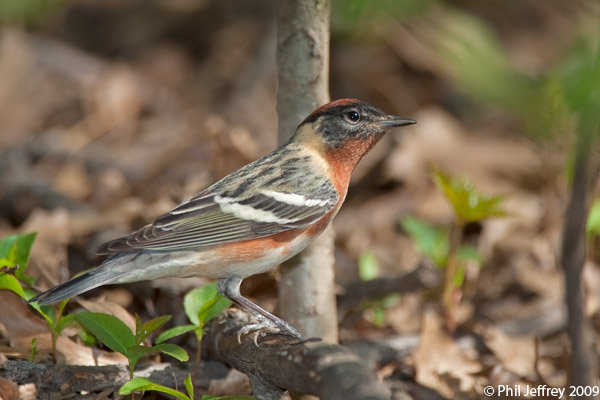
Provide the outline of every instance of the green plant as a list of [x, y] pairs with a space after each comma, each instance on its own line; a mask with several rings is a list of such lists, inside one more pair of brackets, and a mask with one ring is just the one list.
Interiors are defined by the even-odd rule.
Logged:
[[196, 370], [201, 356], [201, 343], [204, 333], [204, 325], [232, 304], [230, 300], [221, 296], [216, 287], [216, 283], [213, 282], [201, 288], [195, 289], [186, 294], [184, 301], [184, 310], [191, 324], [178, 326], [165, 331], [157, 337], [156, 343], [161, 343], [169, 339], [191, 331], [195, 333], [197, 341], [197, 350], [195, 362]]
[[470, 250], [461, 250], [464, 229], [467, 223], [480, 221], [487, 218], [507, 215], [501, 207], [504, 198], [500, 196], [486, 196], [479, 193], [471, 182], [466, 178], [454, 178], [434, 168], [433, 175], [435, 183], [442, 191], [453, 207], [456, 217], [456, 223], [451, 229], [449, 234], [448, 257], [446, 267], [442, 299], [446, 312], [446, 323], [449, 329], [453, 330], [456, 326], [456, 311], [461, 299], [465, 273], [464, 263], [460, 256], [474, 253]]
[[600, 235], [600, 199], [595, 199], [592, 205], [588, 214], [586, 226], [586, 235]]
[[481, 263], [481, 257], [473, 246], [463, 244], [463, 232], [467, 223], [479, 221], [487, 218], [507, 215], [502, 208], [503, 197], [497, 196], [485, 196], [480, 194], [469, 180], [465, 178], [454, 178], [434, 168], [433, 179], [453, 207], [456, 217], [456, 223], [450, 228], [431, 226], [412, 217], [406, 217], [401, 220], [401, 224], [405, 231], [413, 238], [419, 251], [433, 262], [435, 266], [445, 270], [442, 297], [442, 304], [445, 310], [447, 327], [452, 330], [456, 327], [456, 311], [461, 299], [465, 275], [465, 263], [470, 260]]
[[37, 339], [34, 337], [31, 342], [30, 347], [29, 363], [30, 362], [34, 362], [34, 359], [37, 352]]
[[119, 395], [127, 395], [132, 393], [135, 391], [155, 391], [174, 396], [176, 398], [183, 400], [194, 400], [194, 389], [190, 373], [188, 376], [185, 380], [184, 383], [186, 389], [187, 395], [183, 393], [165, 386], [157, 384], [148, 379], [143, 377], [139, 377], [132, 379], [124, 385], [123, 385], [119, 391]]
[[[26, 275], [26, 270], [28, 265], [31, 249], [37, 233], [29, 233], [31, 234], [13, 235], [8, 236], [0, 240], [0, 289], [4, 289], [11, 290], [25, 300], [31, 299], [36, 293], [29, 287], [34, 283], [34, 278]], [[67, 327], [73, 325], [75, 321], [73, 316], [64, 316], [63, 312], [68, 300], [63, 300], [59, 305], [56, 312], [51, 306], [40, 306], [36, 303], [31, 303], [31, 306], [43, 317], [47, 324], [52, 340], [52, 355], [56, 363], [56, 342], [61, 332]]]
[[187, 361], [189, 357], [186, 351], [182, 348], [174, 344], [165, 343], [161, 343], [154, 346], [141, 346], [142, 342], [153, 332], [170, 320], [172, 316], [162, 316], [151, 320], [145, 323], [141, 322], [140, 318], [136, 314], [136, 330], [135, 334], [120, 320], [112, 315], [100, 313], [86, 312], [74, 314], [76, 319], [83, 327], [89, 331], [101, 342], [112, 350], [121, 353], [128, 359], [130, 376], [133, 379], [133, 373], [137, 363], [143, 356], [153, 353], [162, 353], [173, 357], [180, 361]]
[[66, 2], [61, 0], [2, 0], [0, 3], [0, 21], [6, 23], [29, 23], [39, 21], [44, 17], [62, 8]]
[[[394, 293], [380, 298], [367, 301], [363, 304], [364, 309], [369, 309], [373, 311], [373, 323], [375, 326], [380, 328], [385, 326], [386, 310], [398, 303], [400, 297]], [[364, 251], [360, 256], [358, 262], [359, 272], [359, 276], [362, 281], [369, 281], [377, 278], [379, 274], [379, 265], [375, 256], [372, 251]]]
[[[189, 292], [184, 299], [184, 309], [188, 318], [192, 324], [177, 326], [167, 330], [160, 334], [156, 339], [154, 348], [164, 346], [164, 341], [191, 331], [195, 333], [197, 341], [197, 350], [194, 370], [194, 375], [196, 375], [201, 354], [201, 342], [203, 337], [205, 324], [231, 305], [231, 301], [223, 297], [219, 294], [215, 283], [211, 283], [201, 288], [195, 289]], [[147, 390], [157, 391], [174, 396], [179, 399], [186, 400], [193, 400], [193, 388], [190, 374], [185, 382], [187, 395], [167, 387], [160, 385], [154, 383], [148, 379], [139, 377], [131, 380], [121, 388], [120, 394], [129, 394], [134, 391]], [[154, 327], [153, 323], [150, 328]]]
[[0, 241], [0, 289], [7, 289], [12, 291], [24, 298], [25, 294], [19, 280], [29, 285], [33, 284], [34, 279], [25, 274], [29, 259], [31, 249], [37, 233], [31, 233], [29, 234], [17, 234], [4, 237]]

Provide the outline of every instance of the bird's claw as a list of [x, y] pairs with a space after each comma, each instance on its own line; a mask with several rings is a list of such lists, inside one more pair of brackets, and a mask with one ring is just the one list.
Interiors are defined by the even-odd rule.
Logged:
[[[236, 336], [239, 344], [241, 344], [241, 339], [242, 335], [253, 334], [253, 342], [258, 348], [258, 338], [264, 336], [269, 333], [289, 336], [301, 340], [302, 338], [299, 332], [294, 328], [287, 324], [278, 324], [272, 321], [267, 320], [261, 322], [253, 323], [245, 325], [237, 330]], [[226, 333], [229, 334], [233, 333], [232, 331]]]
[[258, 347], [258, 337], [267, 335], [264, 329], [272, 327], [267, 325], [259, 323], [246, 325], [240, 328], [237, 332], [237, 339], [239, 344], [241, 344], [241, 336], [253, 332], [253, 340], [254, 344]]

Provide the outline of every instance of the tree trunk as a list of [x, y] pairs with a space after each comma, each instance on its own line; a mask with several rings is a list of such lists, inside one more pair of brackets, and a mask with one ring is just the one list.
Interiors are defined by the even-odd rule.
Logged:
[[[278, 21], [277, 53], [278, 81], [277, 106], [279, 119], [278, 135], [280, 143], [286, 140], [293, 132], [302, 119], [319, 106], [329, 102], [328, 74], [329, 64], [329, 34], [330, 0], [281, 0]], [[314, 243], [301, 254], [283, 265], [281, 271], [282, 275], [279, 287], [281, 315], [307, 337], [320, 337], [325, 341], [333, 343], [337, 342], [337, 321], [334, 288], [333, 255], [334, 234], [332, 228], [328, 228]]]

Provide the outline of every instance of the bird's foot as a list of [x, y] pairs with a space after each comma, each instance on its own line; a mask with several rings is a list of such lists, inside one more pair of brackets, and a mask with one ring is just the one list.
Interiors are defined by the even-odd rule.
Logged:
[[[254, 343], [258, 348], [258, 338], [267, 335], [268, 333], [288, 336], [297, 339], [302, 340], [301, 334], [294, 328], [284, 321], [279, 319], [275, 321], [269, 319], [253, 316], [257, 319], [257, 323], [250, 323], [241, 327], [242, 328], [237, 329], [237, 335], [238, 343], [241, 343], [241, 335], [252, 334]], [[228, 334], [232, 334], [236, 329], [232, 329]]]

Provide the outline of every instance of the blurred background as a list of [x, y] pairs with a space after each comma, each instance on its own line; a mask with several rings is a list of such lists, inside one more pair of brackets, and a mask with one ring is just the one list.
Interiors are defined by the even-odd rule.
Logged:
[[[584, 96], [600, 96], [597, 84], [600, 9], [598, 1], [428, 0], [334, 0], [331, 19], [330, 98], [360, 98], [394, 114], [417, 119], [419, 124], [388, 135], [356, 169], [347, 201], [335, 221], [341, 343], [397, 337], [419, 337], [422, 344], [382, 373], [385, 378], [402, 373], [450, 398], [457, 391], [476, 394], [487, 382], [513, 384], [546, 382], [557, 387], [565, 387], [566, 321], [562, 272], [557, 262], [575, 140], [580, 128]], [[144, 225], [223, 176], [276, 147], [276, 69], [275, 60], [277, 0], [1, 0], [0, 11], [0, 236], [38, 231], [28, 273], [36, 277], [36, 286], [43, 290], [97, 264], [94, 250], [99, 244]], [[173, 314], [175, 324], [186, 320], [177, 303], [186, 291], [202, 283], [197, 280], [173, 281], [96, 290], [85, 297], [103, 297], [143, 316]], [[348, 286], [373, 279], [394, 279], [425, 267], [441, 277], [459, 244], [466, 255], [453, 273], [449, 304], [442, 299], [446, 286], [420, 279], [408, 290], [345, 305]], [[584, 273], [586, 315], [600, 328], [600, 271], [594, 245], [600, 226], [589, 225], [588, 257]], [[14, 302], [15, 314], [0, 321], [0, 335], [16, 349], [19, 338], [34, 334], [35, 318], [18, 299], [4, 300]], [[242, 290], [268, 309], [276, 306], [276, 272], [248, 279]], [[476, 218], [465, 217], [450, 199], [457, 190], [478, 204], [495, 203]], [[452, 308], [452, 322], [439, 309]], [[430, 351], [434, 343], [447, 357]], [[450, 324], [453, 335], [440, 327]], [[451, 244], [457, 231], [460, 243]]]

